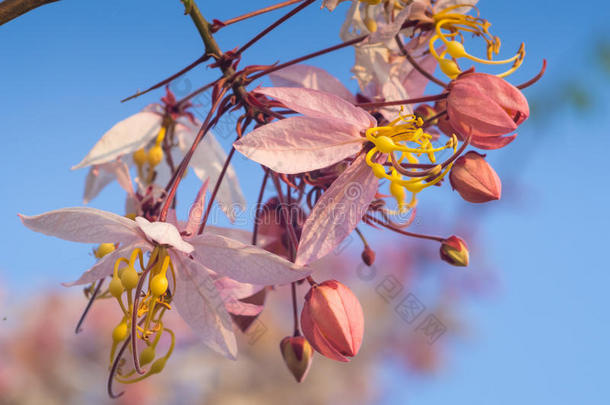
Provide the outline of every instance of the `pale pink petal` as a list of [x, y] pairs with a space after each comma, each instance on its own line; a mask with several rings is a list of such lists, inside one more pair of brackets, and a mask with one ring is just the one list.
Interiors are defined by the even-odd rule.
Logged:
[[121, 243], [128, 244], [143, 238], [136, 223], [129, 219], [113, 213], [89, 207], [75, 207], [56, 210], [34, 216], [18, 215], [25, 226], [36, 232], [70, 241], [86, 243]]
[[[203, 181], [209, 178], [210, 186], [214, 187], [219, 177], [227, 156], [223, 148], [216, 139], [213, 133], [208, 132], [195, 150], [189, 165], [193, 170], [198, 178]], [[225, 174], [217, 195], [216, 200], [219, 206], [232, 222], [234, 221], [236, 212], [245, 209], [246, 201], [241, 189], [237, 175], [232, 165], [229, 165]], [[175, 127], [175, 132], [180, 150], [185, 154], [190, 148], [200, 128], [200, 125], [194, 125], [188, 121], [183, 120]]]
[[215, 284], [217, 288], [224, 296], [231, 297], [235, 299], [240, 299], [249, 297], [255, 294], [265, 287], [261, 285], [257, 285], [246, 283], [239, 282], [227, 277], [221, 277], [215, 280]]
[[297, 64], [284, 68], [269, 75], [269, 77], [275, 87], [302, 87], [322, 91], [333, 94], [352, 103], [356, 102], [355, 96], [335, 77], [323, 69], [313, 66], [301, 64]]
[[232, 299], [224, 300], [227, 311], [234, 315], [243, 316], [256, 316], [260, 314], [264, 308], [264, 306], [242, 302], [238, 300]]
[[169, 245], [177, 250], [187, 254], [191, 253], [194, 249], [192, 245], [183, 240], [177, 228], [172, 224], [165, 222], [150, 222], [143, 217], [137, 217], [135, 220], [137, 224], [144, 234], [152, 241], [161, 245]]
[[105, 163], [113, 160], [122, 155], [134, 152], [143, 147], [157, 135], [160, 129], [162, 117], [157, 114], [149, 112], [140, 112], [118, 123], [105, 133], [80, 163], [72, 167], [73, 170], [91, 165]]
[[379, 24], [376, 31], [369, 36], [366, 41], [369, 44], [376, 44], [378, 43], [383, 44], [394, 40], [394, 38], [399, 32], [404, 22], [409, 16], [411, 9], [411, 4], [410, 6], [405, 7], [396, 15], [391, 23]]
[[302, 265], [314, 262], [333, 250], [354, 230], [366, 212], [377, 191], [378, 179], [373, 173], [370, 167], [366, 164], [364, 156], [359, 156], [332, 184], [317, 202], [304, 225], [297, 253], [296, 263]]
[[[429, 82], [429, 80], [416, 69], [412, 67], [407, 73], [403, 75], [401, 79], [405, 88], [406, 92], [409, 96], [409, 98], [418, 98], [423, 96], [426, 87]], [[417, 59], [418, 64], [427, 72], [432, 75], [436, 69], [437, 63], [436, 59], [430, 54], [428, 54], [423, 57]]]
[[208, 269], [202, 265], [180, 254], [169, 252], [176, 267], [176, 290], [172, 302], [180, 315], [202, 341], [213, 350], [231, 359], [235, 359], [237, 355], [237, 346], [232, 327], [232, 321], [220, 293], [217, 289]]
[[360, 128], [351, 124], [341, 121], [327, 118], [323, 119], [306, 117], [293, 117], [268, 124], [254, 130], [234, 143], [235, 148], [250, 159], [266, 166], [277, 172], [291, 174], [300, 173], [327, 167], [360, 151], [366, 138], [360, 136]]
[[193, 204], [190, 209], [189, 214], [188, 220], [184, 229], [187, 234], [192, 235], [196, 234], [200, 226], [204, 211], [205, 205], [205, 197], [208, 184], [209, 180], [207, 178], [203, 184], [198, 193]]
[[[219, 227], [211, 225], [206, 225], [205, 230], [206, 233], [212, 233], [220, 235], [224, 237], [234, 239], [241, 242], [245, 244], [251, 244], [252, 238], [252, 232], [240, 229]], [[260, 233], [257, 236], [257, 246], [264, 246], [273, 242], [278, 238], [271, 235], [264, 235]]]
[[311, 271], [288, 261], [278, 256], [251, 245], [210, 233], [204, 233], [188, 240], [195, 248], [193, 255], [198, 261], [218, 274], [228, 277], [240, 282], [262, 285], [286, 284], [305, 278]]
[[117, 178], [114, 173], [101, 169], [102, 164], [99, 166], [95, 165], [90, 168], [85, 181], [85, 187], [83, 195], [83, 204], [87, 204], [93, 199], [109, 184]]
[[325, 119], [332, 118], [350, 123], [361, 129], [366, 129], [370, 127], [376, 126], [376, 120], [366, 111], [335, 95], [312, 89], [283, 87], [274, 87], [270, 88], [260, 88], [255, 91], [273, 98], [281, 102], [288, 108], [307, 116], [321, 118]]
[[136, 248], [140, 248], [144, 250], [150, 250], [152, 246], [143, 240], [121, 247], [120, 247], [111, 253], [105, 256], [89, 269], [82, 274], [77, 280], [67, 283], [62, 283], [64, 286], [69, 287], [77, 285], [82, 285], [91, 283], [105, 277], [111, 276], [113, 274], [115, 262], [120, 258], [123, 257], [129, 258], [132, 252]]

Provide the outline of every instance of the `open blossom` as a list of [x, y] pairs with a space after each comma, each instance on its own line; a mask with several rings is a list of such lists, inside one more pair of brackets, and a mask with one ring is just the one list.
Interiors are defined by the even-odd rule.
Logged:
[[[397, 201], [401, 211], [413, 208], [416, 203], [415, 195], [423, 189], [438, 183], [451, 167], [451, 161], [438, 165], [434, 159], [435, 152], [451, 148], [456, 152], [457, 140], [452, 138], [442, 147], [434, 148], [430, 142], [431, 136], [418, 127], [422, 121], [412, 116], [401, 116], [383, 127], [377, 127], [377, 120], [364, 110], [334, 95], [305, 88], [260, 88], [258, 92], [276, 99], [287, 107], [303, 115], [270, 123], [256, 129], [234, 143], [236, 149], [251, 159], [281, 173], [296, 174], [324, 168], [350, 158], [351, 163], [328, 188], [317, 202], [304, 225], [297, 253], [296, 264], [309, 264], [327, 254], [352, 232], [362, 218], [376, 194], [380, 179], [390, 180], [390, 192]], [[421, 154], [425, 154], [433, 162], [426, 171], [407, 170], [397, 166], [392, 167], [389, 174], [383, 165], [389, 158], [396, 163], [403, 159], [416, 165]], [[412, 193], [411, 200], [407, 202], [406, 190]]]
[[[163, 99], [165, 106], [151, 104], [139, 112], [117, 123], [103, 135], [83, 159], [71, 169], [91, 167], [86, 179], [84, 198], [84, 204], [93, 199], [107, 184], [116, 179], [127, 192], [133, 194], [132, 185], [126, 186], [122, 180], [129, 171], [128, 167], [132, 165], [138, 167], [138, 184], [146, 186], [153, 182], [164, 188], [171, 177], [172, 171], [167, 161], [163, 147], [168, 140], [177, 144], [177, 148], [172, 146], [170, 153], [173, 165], [177, 166], [192, 144], [202, 124], [190, 112], [181, 110], [175, 114], [168, 113], [177, 105], [170, 91]], [[189, 163], [194, 172], [202, 181], [208, 177], [214, 185], [220, 174], [226, 158], [225, 152], [212, 133], [208, 133], [202, 140]], [[234, 169], [229, 166], [217, 197], [219, 204], [231, 219], [233, 219], [235, 205], [242, 209], [246, 204]]]
[[[205, 232], [185, 240], [173, 224], [161, 222], [150, 222], [140, 216], [134, 221], [116, 214], [91, 208], [80, 207], [60, 209], [35, 216], [19, 216], [25, 226], [37, 232], [67, 240], [84, 243], [106, 243], [110, 241], [119, 245], [117, 249], [107, 254], [75, 281], [66, 285], [80, 285], [111, 277], [109, 292], [121, 302], [123, 294], [128, 291], [129, 302], [140, 277], [144, 277], [145, 268], [149, 271], [150, 286], [144, 298], [140, 301], [142, 313], [157, 313], [160, 306], [175, 306], [178, 312], [208, 346], [218, 352], [232, 358], [236, 357], [237, 350], [231, 319], [213, 277], [224, 276], [239, 282], [260, 285], [284, 284], [301, 279], [307, 275], [307, 271], [277, 256], [263, 250], [211, 232]], [[120, 305], [130, 309], [113, 333], [115, 344], [127, 338], [128, 326], [131, 320], [131, 307]], [[142, 254], [151, 252], [149, 263], [144, 266]], [[135, 265], [138, 258], [143, 272], [136, 272]], [[142, 339], [146, 339], [151, 330], [146, 328], [142, 333]]]

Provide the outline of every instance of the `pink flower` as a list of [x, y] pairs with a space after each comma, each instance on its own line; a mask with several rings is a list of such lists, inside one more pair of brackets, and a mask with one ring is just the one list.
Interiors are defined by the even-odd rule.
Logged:
[[[377, 125], [375, 118], [365, 111], [336, 96], [319, 91], [302, 88], [260, 88], [257, 92], [274, 98], [303, 116], [291, 117], [259, 127], [234, 143], [235, 148], [249, 158], [277, 172], [290, 174], [299, 173], [325, 168], [361, 152], [366, 139], [363, 135], [364, 131]], [[352, 163], [332, 184], [319, 200], [304, 225], [297, 253], [296, 264], [311, 263], [328, 253], [353, 231], [365, 213], [377, 190], [379, 180], [367, 164], [364, 154], [359, 154]]]
[[118, 260], [133, 254], [137, 248], [146, 253], [161, 247], [166, 250], [176, 272], [175, 287], [170, 300], [181, 316], [210, 348], [231, 358], [236, 358], [237, 348], [231, 318], [225, 307], [222, 294], [218, 292], [211, 274], [217, 274], [244, 283], [265, 285], [289, 283], [306, 277], [307, 271], [277, 256], [256, 247], [209, 232], [184, 240], [174, 225], [162, 222], [151, 222], [140, 216], [134, 221], [116, 214], [92, 208], [80, 207], [60, 209], [34, 216], [19, 215], [23, 224], [31, 230], [70, 241], [85, 243], [118, 243], [119, 247], [101, 259], [78, 279], [66, 286], [87, 284], [111, 275]]
[[508, 145], [517, 135], [503, 136], [515, 130], [529, 115], [529, 107], [526, 99], [520, 91], [503, 79], [493, 75], [482, 73], [467, 73], [460, 76], [451, 83], [449, 95], [447, 99], [447, 122], [451, 128], [444, 127], [444, 131], [453, 130], [462, 140], [471, 135], [471, 144], [482, 149], [497, 149]]
[[346, 357], [352, 357], [357, 354], [361, 345], [364, 331], [364, 319], [361, 306], [357, 298], [347, 287], [335, 280], [328, 280], [318, 285], [314, 285], [306, 295], [305, 302], [301, 315], [301, 325], [305, 336], [317, 352], [331, 359], [346, 362], [350, 360]]

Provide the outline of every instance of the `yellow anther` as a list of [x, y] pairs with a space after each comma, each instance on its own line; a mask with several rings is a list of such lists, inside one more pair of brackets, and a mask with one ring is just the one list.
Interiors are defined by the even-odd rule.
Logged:
[[121, 342], [122, 341], [127, 337], [128, 333], [128, 328], [127, 324], [125, 320], [124, 320], [115, 327], [112, 333], [112, 338], [115, 343]]
[[100, 259], [115, 250], [115, 245], [112, 243], [103, 243], [98, 246], [97, 250], [95, 250], [94, 254], [96, 258]]
[[135, 213], [129, 213], [124, 216], [127, 218], [135, 221], [135, 219], [137, 216], [137, 214]]
[[142, 166], [148, 161], [148, 155], [145, 149], [141, 148], [133, 153], [133, 159], [135, 164], [141, 167]]
[[375, 163], [371, 166], [375, 176], [379, 178], [385, 178], [386, 176], [386, 171], [384, 167], [380, 164]]
[[395, 198], [399, 207], [403, 207], [405, 203], [406, 197], [406, 193], [405, 188], [396, 182], [391, 182], [390, 187], [389, 186], [391, 195]]
[[460, 58], [466, 56], [467, 54], [464, 48], [463, 44], [457, 41], [450, 41], [446, 43], [447, 51], [453, 58]]
[[131, 290], [137, 286], [139, 277], [136, 270], [130, 265], [124, 269], [121, 275], [121, 280], [123, 287], [127, 290]]
[[160, 146], [164, 139], [166, 134], [166, 130], [167, 130], [165, 126], [162, 126], [157, 136], [155, 143], [156, 146]]
[[166, 364], [167, 359], [166, 357], [162, 357], [154, 362], [151, 367], [149, 371], [149, 374], [156, 374], [161, 372], [165, 366]]
[[162, 160], [164, 155], [161, 146], [157, 145], [155, 145], [148, 151], [148, 155], [147, 159], [150, 166], [153, 167], [157, 166]]
[[140, 354], [139, 359], [141, 365], [144, 365], [149, 363], [153, 361], [155, 356], [155, 349], [153, 345], [150, 345], [145, 348]]
[[385, 153], [389, 153], [396, 149], [396, 145], [392, 139], [386, 136], [378, 136], [380, 137], [376, 137], [374, 142], [380, 152]]
[[114, 298], [119, 298], [122, 294], [124, 290], [122, 282], [119, 278], [119, 277], [116, 276], [111, 279], [109, 286], [109, 290], [112, 296], [116, 297]]
[[168, 282], [167, 277], [163, 274], [157, 274], [151, 281], [150, 290], [153, 295], [155, 296], [159, 296], [163, 295], [166, 291], [168, 287]]
[[364, 19], [364, 22], [368, 30], [372, 33], [377, 31], [377, 24], [375, 20], [369, 17], [368, 17]]
[[461, 72], [461, 71], [458, 66], [457, 63], [452, 60], [448, 59], [441, 59], [437, 62], [439, 62], [439, 66], [442, 72], [452, 79], [456, 78]]

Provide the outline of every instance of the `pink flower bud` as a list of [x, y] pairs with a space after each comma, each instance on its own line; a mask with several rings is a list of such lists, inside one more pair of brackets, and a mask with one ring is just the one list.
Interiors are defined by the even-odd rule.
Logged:
[[456, 160], [451, 170], [449, 178], [452, 186], [461, 196], [465, 200], [472, 203], [482, 203], [500, 199], [501, 195], [501, 182], [497, 174], [484, 158], [485, 156], [473, 151], [470, 151]]
[[280, 343], [280, 349], [285, 363], [298, 382], [302, 382], [306, 377], [312, 362], [313, 350], [308, 341], [302, 336], [296, 336], [292, 337], [285, 337]]
[[376, 255], [374, 251], [367, 244], [364, 249], [362, 253], [361, 257], [363, 261], [367, 266], [371, 266], [374, 263]]
[[456, 236], [451, 236], [443, 241], [441, 245], [440, 252], [440, 256], [442, 260], [452, 265], [456, 266], [460, 266], [464, 267], [468, 265], [469, 261], [469, 254], [467, 246], [465, 242], [460, 238]]
[[447, 119], [458, 137], [463, 140], [471, 136], [471, 145], [484, 149], [498, 149], [508, 144], [515, 138], [516, 134], [506, 137], [502, 136], [514, 131], [529, 115], [529, 107], [526, 99], [520, 90], [510, 84], [503, 79], [493, 75], [482, 73], [467, 73], [460, 76], [451, 83], [449, 95], [447, 99]]
[[301, 315], [301, 325], [305, 336], [317, 352], [331, 359], [346, 362], [350, 361], [347, 357], [352, 357], [357, 354], [361, 345], [364, 331], [364, 319], [361, 306], [357, 298], [347, 287], [335, 280], [328, 280], [318, 285], [314, 285], [306, 295], [305, 302]]

